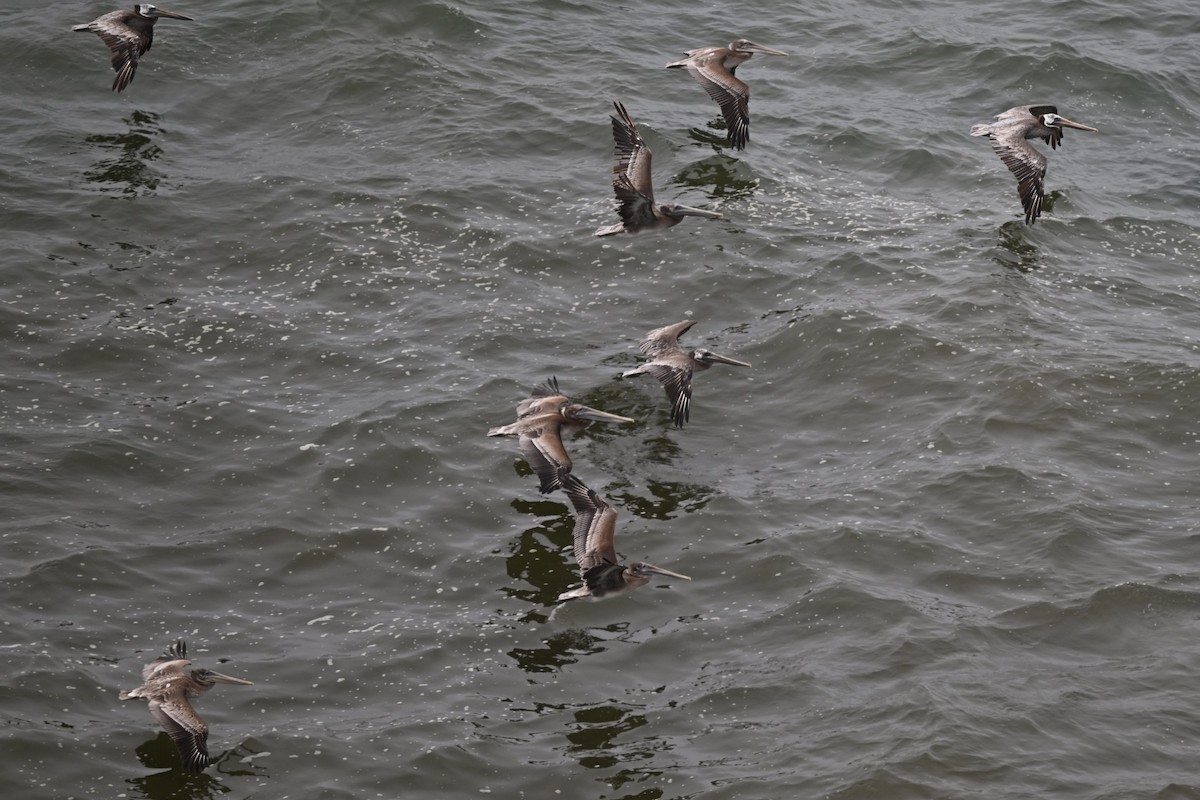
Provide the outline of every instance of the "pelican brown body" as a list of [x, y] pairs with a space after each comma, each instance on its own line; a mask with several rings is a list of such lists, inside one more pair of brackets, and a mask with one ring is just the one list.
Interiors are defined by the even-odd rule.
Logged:
[[685, 68], [719, 106], [726, 123], [730, 145], [735, 149], [744, 149], [749, 140], [749, 106], [750, 88], [735, 76], [736, 68], [757, 53], [784, 56], [783, 52], [756, 44], [745, 39], [738, 39], [726, 47], [708, 47], [687, 51], [687, 58], [667, 64], [665, 68]]
[[645, 562], [618, 563], [614, 542], [617, 513], [605, 501], [573, 475], [565, 475], [562, 488], [572, 503], [576, 517], [573, 536], [575, 557], [585, 585], [559, 595], [558, 600], [563, 601], [586, 597], [598, 599], [640, 587], [657, 575], [691, 581], [690, 577]]
[[119, 92], [124, 90], [133, 79], [140, 58], [152, 47], [154, 23], [160, 18], [167, 18], [192, 21], [191, 17], [160, 9], [150, 4], [138, 4], [130, 11], [121, 10], [108, 13], [89, 23], [73, 26], [72, 31], [97, 33], [112, 53], [112, 65], [117, 74], [111, 90]]
[[681, 322], [650, 331], [638, 347], [650, 360], [633, 369], [623, 373], [623, 378], [648, 373], [660, 381], [671, 403], [671, 413], [675, 426], [681, 428], [689, 420], [694, 371], [705, 370], [717, 363], [750, 368], [750, 364], [718, 354], [703, 348], [684, 350], [677, 340], [695, 324], [695, 320], [686, 320]]
[[1040, 138], [1055, 150], [1063, 142], [1063, 126], [1096, 133], [1095, 128], [1066, 119], [1058, 115], [1056, 105], [1032, 104], [1012, 108], [996, 116], [998, 122], [974, 125], [970, 132], [972, 136], [986, 136], [991, 140], [992, 148], [1017, 179], [1019, 196], [1025, 213], [1025, 223], [1033, 225], [1041, 214], [1044, 197], [1044, 179], [1047, 168], [1047, 158], [1029, 143], [1030, 139]]
[[569, 398], [560, 392], [556, 378], [552, 377], [545, 383], [534, 388], [530, 397], [517, 406], [518, 418], [515, 423], [490, 429], [487, 436], [517, 435], [519, 451], [539, 478], [541, 492], [545, 494], [561, 488], [563, 476], [572, 470], [572, 462], [562, 442], [562, 433], [578, 433], [593, 422], [614, 423], [633, 423], [637, 420], [616, 415], [571, 402]]
[[187, 772], [200, 772], [210, 764], [207, 746], [208, 726], [191, 706], [190, 699], [206, 692], [218, 683], [241, 685], [253, 685], [250, 681], [228, 676], [206, 669], [187, 669], [191, 663], [186, 657], [186, 643], [178, 639], [165, 653], [143, 668], [143, 685], [135, 689], [120, 692], [119, 699], [123, 700], [139, 698], [148, 699], [150, 712], [176, 744]]
[[614, 106], [617, 113], [611, 116], [614, 141], [615, 163], [613, 170], [613, 188], [618, 204], [617, 210], [622, 222], [600, 228], [595, 233], [596, 237], [621, 233], [634, 233], [671, 227], [679, 223], [686, 216], [696, 216], [712, 219], [722, 218], [720, 213], [672, 203], [659, 205], [655, 203], [651, 174], [652, 153], [638, 132], [636, 125], [623, 105], [614, 100]]

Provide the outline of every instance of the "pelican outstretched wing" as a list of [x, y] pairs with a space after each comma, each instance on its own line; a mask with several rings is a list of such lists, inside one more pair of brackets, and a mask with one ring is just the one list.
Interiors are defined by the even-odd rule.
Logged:
[[[1044, 155], [1031, 145], [1024, 137], [1024, 128], [1014, 125], [990, 135], [992, 148], [1016, 178], [1018, 183], [1018, 191], [1025, 213], [1025, 221], [1032, 225], [1040, 215], [1044, 198], [1044, 180], [1047, 168], [1047, 161]], [[1061, 140], [1061, 132], [1057, 138]]]
[[192, 708], [184, 696], [184, 688], [181, 683], [176, 696], [172, 696], [161, 701], [151, 700], [149, 704], [150, 712], [176, 744], [188, 772], [202, 772], [209, 764], [209, 756], [207, 748], [208, 727]]
[[641, 137], [634, 122], [621, 102], [613, 101], [617, 113], [611, 116], [614, 142], [615, 162], [613, 169], [613, 187], [615, 196], [619, 202], [618, 213], [626, 227], [631, 230], [654, 223], [654, 193], [651, 176], [652, 152]]
[[112, 67], [117, 73], [113, 85], [113, 91], [123, 91], [133, 79], [140, 58], [152, 47], [153, 29], [148, 27], [143, 34], [128, 25], [128, 17], [133, 16], [132, 12], [115, 12], [103, 16], [85, 25], [75, 26], [74, 31], [89, 31], [97, 34], [112, 53]]
[[576, 520], [573, 533], [575, 558], [583, 575], [594, 567], [617, 564], [614, 542], [617, 513], [602, 498], [573, 475], [567, 475], [563, 482], [563, 489], [575, 510]]
[[697, 323], [693, 320], [685, 320], [681, 322], [655, 329], [646, 334], [638, 345], [641, 352], [652, 358], [674, 353], [683, 352], [678, 339]]
[[730, 145], [735, 149], [745, 149], [749, 138], [749, 118], [748, 104], [750, 96], [749, 86], [734, 76], [735, 67], [731, 69], [724, 68], [722, 53], [690, 59], [686, 69], [719, 106], [726, 123]]

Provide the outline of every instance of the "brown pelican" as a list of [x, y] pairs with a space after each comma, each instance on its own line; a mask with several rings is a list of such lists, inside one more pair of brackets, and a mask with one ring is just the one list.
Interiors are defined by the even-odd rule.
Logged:
[[191, 17], [160, 9], [150, 4], [136, 4], [132, 11], [116, 11], [103, 15], [90, 23], [73, 26], [72, 31], [95, 32], [113, 53], [112, 64], [117, 74], [112, 87], [113, 91], [123, 91], [133, 79], [140, 58], [151, 48], [154, 24], [160, 17], [191, 21]]
[[996, 116], [996, 123], [974, 125], [971, 129], [971, 136], [986, 136], [990, 138], [993, 149], [1018, 180], [1018, 191], [1025, 213], [1025, 223], [1032, 225], [1041, 214], [1044, 192], [1044, 179], [1047, 167], [1047, 158], [1026, 140], [1041, 138], [1054, 149], [1062, 142], [1064, 126], [1086, 131], [1097, 132], [1095, 128], [1066, 119], [1058, 115], [1056, 106], [1031, 104], [1012, 108]]
[[148, 698], [150, 712], [176, 744], [188, 772], [200, 772], [209, 765], [207, 745], [208, 727], [191, 706], [189, 699], [201, 695], [218, 683], [252, 686], [251, 682], [217, 673], [207, 669], [184, 669], [192, 663], [186, 658], [186, 643], [179, 639], [165, 653], [143, 668], [143, 685], [133, 690], [120, 692], [119, 699]]
[[520, 452], [540, 480], [540, 491], [545, 494], [561, 488], [563, 478], [572, 468], [572, 462], [562, 443], [562, 433], [578, 433], [593, 422], [616, 423], [633, 423], [637, 420], [612, 414], [574, 403], [560, 392], [556, 378], [552, 377], [549, 381], [534, 388], [529, 399], [522, 401], [517, 407], [518, 419], [515, 423], [490, 429], [487, 436], [517, 435]]
[[667, 64], [665, 68], [686, 68], [689, 72], [719, 106], [725, 119], [731, 146], [739, 150], [744, 149], [748, 141], [749, 118], [748, 105], [750, 94], [749, 86], [735, 77], [736, 68], [757, 53], [784, 56], [783, 52], [756, 44], [744, 39], [738, 39], [726, 47], [708, 47], [687, 51], [685, 59]]
[[675, 226], [686, 216], [697, 216], [713, 219], [721, 218], [720, 213], [674, 204], [655, 205], [650, 169], [652, 153], [637, 131], [636, 125], [622, 104], [614, 101], [617, 114], [611, 116], [615, 149], [615, 164], [613, 168], [613, 187], [618, 203], [617, 211], [623, 222], [598, 229], [594, 235], [603, 236], [625, 232], [632, 233]]
[[558, 602], [584, 597], [599, 598], [639, 587], [649, 582], [654, 574], [691, 581], [690, 577], [643, 562], [634, 562], [624, 565], [618, 564], [614, 541], [617, 514], [605, 501], [573, 475], [566, 475], [563, 482], [563, 488], [575, 509], [576, 519], [574, 530], [574, 554], [585, 585], [559, 595]]
[[693, 375], [696, 370], [706, 370], [716, 362], [735, 366], [750, 367], [748, 363], [726, 357], [702, 348], [686, 351], [680, 346], [678, 339], [696, 323], [693, 319], [681, 322], [650, 331], [640, 343], [639, 349], [651, 359], [634, 369], [624, 372], [623, 378], [641, 374], [650, 374], [662, 383], [671, 405], [673, 419], [676, 426], [682, 428], [689, 418]]

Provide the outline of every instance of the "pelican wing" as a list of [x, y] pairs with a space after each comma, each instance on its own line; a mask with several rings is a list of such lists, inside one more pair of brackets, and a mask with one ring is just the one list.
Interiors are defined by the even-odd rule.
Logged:
[[652, 153], [638, 132], [634, 122], [623, 105], [613, 101], [617, 113], [611, 116], [614, 141], [615, 161], [613, 169], [613, 189], [618, 202], [618, 211], [626, 230], [632, 231], [654, 224], [654, 196], [650, 170]]
[[190, 660], [173, 658], [167, 654], [146, 665], [143, 669], [143, 681], [147, 683], [153, 679], [162, 680], [173, 676], [182, 675], [185, 667], [191, 664]]
[[678, 339], [697, 323], [693, 320], [686, 320], [681, 322], [655, 329], [649, 332], [639, 344], [639, 349], [647, 356], [654, 358], [669, 354], [682, 352]]
[[210, 763], [207, 747], [208, 727], [195, 712], [183, 696], [184, 689], [182, 684], [174, 695], [159, 701], [151, 700], [149, 704], [150, 712], [176, 744], [186, 768], [190, 772], [201, 772]]
[[572, 475], [565, 478], [563, 488], [574, 508], [576, 517], [573, 535], [574, 543], [574, 555], [582, 575], [597, 566], [617, 564], [614, 540], [617, 513], [596, 493]]
[[162, 678], [182, 674], [184, 668], [192, 663], [186, 657], [186, 643], [180, 639], [167, 648], [165, 652], [154, 660], [143, 667], [143, 682], [145, 683], [155, 676]]
[[101, 17], [86, 26], [78, 26], [76, 30], [89, 30], [97, 34], [112, 52], [112, 67], [117, 73], [113, 86], [113, 91], [123, 91], [133, 79], [140, 59], [152, 46], [153, 28], [148, 28], [143, 34], [133, 28], [127, 23], [130, 12], [114, 12]]
[[671, 416], [676, 427], [683, 427], [690, 417], [690, 404], [693, 388], [693, 369], [675, 364], [663, 362], [650, 362], [640, 366], [639, 371], [651, 375], [661, 383], [671, 404]]
[[1029, 104], [1011, 108], [999, 114], [995, 115], [995, 119], [1003, 121], [1015, 120], [1021, 123], [1027, 123], [1031, 117], [1036, 119], [1046, 114], [1057, 114], [1057, 107], [1049, 104]]
[[570, 471], [572, 462], [563, 445], [561, 435], [565, 420], [557, 409], [527, 413], [512, 424], [493, 428], [488, 431], [488, 436], [518, 435], [518, 448], [528, 464], [539, 478], [541, 493], [549, 493], [560, 487], [562, 474]]
[[555, 408], [570, 401], [568, 397], [563, 396], [559, 388], [556, 377], [552, 377], [543, 384], [536, 386], [531, 390], [530, 397], [517, 405], [518, 418], [548, 410], [551, 406]]
[[1040, 215], [1044, 196], [1044, 179], [1047, 167], [1047, 161], [1044, 155], [1032, 146], [1023, 136], [1027, 126], [1015, 124], [990, 134], [992, 148], [1017, 179], [1018, 183], [1018, 191], [1025, 213], [1026, 223], [1033, 224]]
[[539, 490], [545, 495], [562, 486], [562, 476], [571, 470], [572, 462], [562, 442], [561, 436], [562, 416], [556, 412], [550, 412], [533, 418], [527, 418], [530, 424], [524, 427], [518, 438], [518, 447], [526, 461], [538, 477], [540, 482]]
[[723, 54], [718, 53], [711, 56], [691, 59], [687, 65], [687, 70], [719, 106], [726, 123], [731, 146], [736, 149], [744, 149], [748, 143], [750, 122], [748, 107], [750, 92], [748, 85], [736, 78], [733, 72], [723, 65]]
[[635, 191], [641, 194], [649, 204], [653, 205], [654, 199], [651, 175], [651, 166], [652, 152], [640, 136], [635, 123], [621, 102], [613, 101], [617, 113], [611, 116], [613, 131], [616, 162], [613, 169], [615, 185], [617, 177], [624, 176]]
[[632, 232], [653, 224], [655, 220], [653, 209], [654, 204], [652, 196], [648, 196], [636, 189], [626, 175], [615, 176], [613, 183], [614, 193], [618, 201], [618, 206], [617, 210], [624, 226], [624, 230]]

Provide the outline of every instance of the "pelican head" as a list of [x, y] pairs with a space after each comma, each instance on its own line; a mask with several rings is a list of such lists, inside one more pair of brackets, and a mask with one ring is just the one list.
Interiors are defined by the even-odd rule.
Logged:
[[191, 678], [206, 689], [210, 688], [218, 683], [237, 685], [254, 685], [251, 681], [241, 679], [229, 676], [206, 669], [196, 669], [191, 671]]
[[632, 562], [625, 567], [625, 581], [632, 586], [640, 586], [650, 581], [654, 575], [667, 577], [690, 581], [690, 577], [644, 562]]
[[138, 15], [149, 19], [156, 19], [162, 17], [183, 20], [193, 20], [193, 18], [180, 14], [158, 8], [151, 4], [137, 4], [134, 9]]
[[1060, 128], [1064, 126], [1086, 131], [1095, 132], [1099, 132], [1096, 128], [1081, 124], [1062, 117], [1054, 113], [1042, 114], [1042, 121], [1045, 126], [1050, 127], [1058, 127]]
[[729, 44], [729, 49], [736, 52], [758, 53], [771, 55], [786, 56], [787, 54], [778, 50], [760, 45], [745, 39], [739, 39]]
[[636, 423], [634, 419], [612, 414], [578, 404], [566, 404], [560, 408], [559, 413], [568, 420], [584, 420], [592, 422], [613, 423]]
[[663, 204], [658, 208], [663, 214], [680, 221], [684, 216], [693, 216], [702, 217], [708, 219], [722, 219], [721, 213], [686, 206], [678, 204]]
[[724, 356], [703, 348], [698, 348], [692, 351], [692, 358], [701, 365], [706, 368], [713, 364], [718, 363], [735, 366], [747, 367], [751, 367], [751, 364]]

